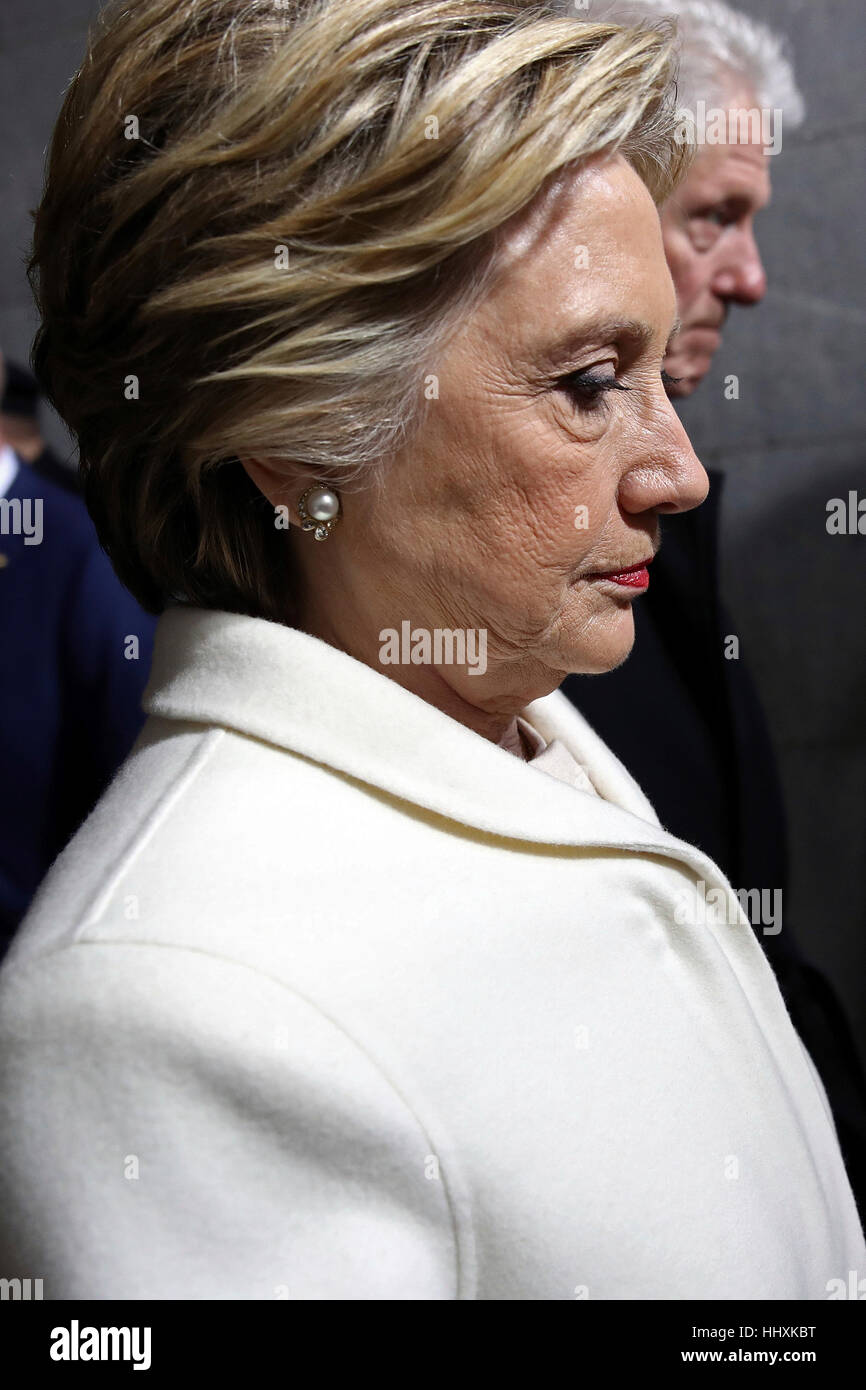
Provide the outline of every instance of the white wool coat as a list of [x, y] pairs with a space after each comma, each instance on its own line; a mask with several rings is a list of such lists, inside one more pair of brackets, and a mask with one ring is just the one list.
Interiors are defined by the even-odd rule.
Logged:
[[[700, 852], [666, 833], [637, 785], [561, 693], [523, 711], [544, 738], [563, 740], [599, 794], [567, 786], [475, 734], [384, 676], [313, 637], [258, 619], [177, 607], [160, 620], [145, 731], [104, 798], [50, 872], [0, 974], [0, 1275], [43, 1279], [45, 1298], [441, 1300], [826, 1299], [829, 1281], [866, 1269], [866, 1250], [824, 1091], [791, 1022], [763, 952], [721, 871]], [[700, 880], [730, 905], [729, 923], [682, 910]]]

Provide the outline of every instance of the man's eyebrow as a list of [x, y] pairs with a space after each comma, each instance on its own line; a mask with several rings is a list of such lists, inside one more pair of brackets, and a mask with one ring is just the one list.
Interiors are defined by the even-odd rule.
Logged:
[[[655, 330], [646, 322], [625, 318], [601, 318], [588, 321], [568, 333], [560, 340], [545, 346], [542, 352], [545, 363], [554, 369], [573, 360], [579, 352], [594, 343], [626, 343], [631, 347], [639, 350], [648, 346], [655, 336]], [[678, 318], [672, 329], [668, 343], [682, 327]]]
[[669, 351], [673, 340], [680, 331], [682, 327], [682, 321], [678, 316], [675, 320], [668, 339], [665, 350], [666, 355]]

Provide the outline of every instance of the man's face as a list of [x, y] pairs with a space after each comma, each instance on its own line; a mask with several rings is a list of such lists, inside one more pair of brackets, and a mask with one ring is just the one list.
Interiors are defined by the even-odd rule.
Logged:
[[[766, 291], [766, 277], [753, 232], [754, 217], [770, 200], [769, 156], [761, 143], [702, 145], [687, 178], [664, 206], [661, 216], [665, 253], [675, 286], [682, 328], [674, 339], [664, 364], [667, 373], [680, 381], [671, 387], [671, 395], [690, 395], [708, 371], [721, 341], [721, 331], [731, 302], [749, 306], [760, 302]], [[743, 94], [732, 101], [732, 108], [750, 108], [757, 103]]]

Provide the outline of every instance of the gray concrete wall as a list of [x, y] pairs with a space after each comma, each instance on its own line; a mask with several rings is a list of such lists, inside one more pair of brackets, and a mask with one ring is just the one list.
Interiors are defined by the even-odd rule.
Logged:
[[[742, 7], [788, 33], [808, 111], [805, 126], [785, 135], [784, 150], [773, 163], [774, 197], [758, 226], [771, 286], [767, 301], [756, 310], [734, 310], [715, 368], [699, 393], [683, 404], [683, 416], [707, 465], [723, 467], [728, 476], [724, 518], [724, 590], [771, 719], [790, 816], [793, 878], [788, 909], [815, 961], [825, 967], [846, 1001], [866, 1054], [866, 537], [827, 535], [826, 500], [854, 489], [866, 497], [866, 398], [862, 387], [866, 301], [864, 234], [863, 138], [866, 125], [866, 12], [860, 0], [742, 0]], [[71, 0], [5, 0], [0, 25], [0, 97], [5, 135], [2, 170], [4, 235], [0, 244], [0, 344], [10, 356], [26, 361], [35, 321], [22, 267], [30, 232], [28, 212], [38, 201], [43, 154], [64, 88], [80, 57], [91, 3]], [[57, 448], [69, 450], [69, 439], [60, 421], [46, 419], [46, 433]], [[732, 372], [740, 378], [740, 400], [725, 400], [722, 382]]]
[[[100, 4], [76, 0], [5, 0], [0, 8], [0, 117], [5, 136], [0, 164], [3, 193], [3, 234], [0, 240], [0, 348], [10, 358], [26, 364], [37, 319], [23, 267], [32, 231], [31, 211], [39, 201], [45, 152], [65, 88], [83, 56], [85, 37], [90, 16], [98, 12]], [[74, 446], [65, 427], [49, 408], [45, 408], [43, 433], [63, 457], [74, 456]]]

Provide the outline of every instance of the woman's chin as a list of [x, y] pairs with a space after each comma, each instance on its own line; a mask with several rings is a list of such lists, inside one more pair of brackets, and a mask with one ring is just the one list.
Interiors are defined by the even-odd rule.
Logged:
[[574, 650], [569, 654], [568, 671], [574, 674], [599, 675], [615, 669], [627, 659], [634, 645], [635, 631], [631, 604], [627, 604], [609, 619], [601, 620], [582, 634], [582, 640], [574, 644]]

